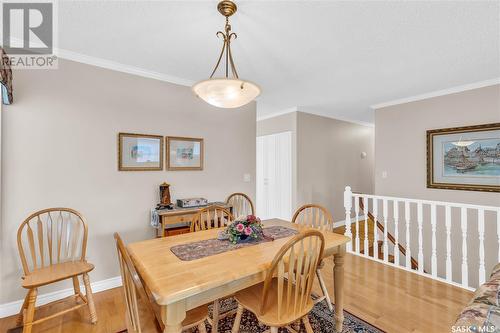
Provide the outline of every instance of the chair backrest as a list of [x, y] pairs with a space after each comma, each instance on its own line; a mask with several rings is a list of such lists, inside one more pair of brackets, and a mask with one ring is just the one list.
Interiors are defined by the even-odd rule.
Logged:
[[[88, 229], [84, 218], [78, 211], [68, 208], [51, 208], [35, 212], [23, 221], [18, 230], [17, 237], [17, 242], [24, 272], [27, 276], [33, 270], [68, 261], [80, 260], [85, 261]], [[25, 249], [29, 251], [29, 256], [26, 255]]]
[[232, 205], [232, 210], [233, 216], [237, 217], [251, 215], [255, 215], [254, 205], [251, 200], [246, 194], [242, 193], [233, 193], [227, 198], [226, 203]]
[[223, 227], [229, 224], [234, 220], [233, 216], [230, 211], [220, 206], [210, 206], [201, 210], [195, 215], [191, 224], [190, 232], [193, 232]]
[[280, 250], [275, 257], [267, 273], [264, 283], [260, 308], [261, 315], [264, 315], [268, 309], [267, 301], [269, 298], [269, 293], [275, 290], [270, 288], [274, 279], [276, 279], [277, 287], [277, 298], [278, 302], [276, 311], [279, 319], [290, 316], [301, 315], [308, 303], [312, 301], [310, 297], [311, 289], [313, 284], [318, 263], [322, 259], [324, 248], [324, 236], [319, 230], [308, 230], [300, 233], [288, 241]]
[[161, 331], [163, 331], [162, 320], [158, 321], [159, 313], [153, 307], [153, 305], [140, 276], [137, 271], [129, 254], [124, 243], [118, 233], [114, 233], [117, 248], [121, 274], [122, 278], [122, 283], [127, 311], [129, 319], [135, 331], [141, 333], [141, 328], [139, 312], [139, 304], [137, 296], [138, 292], [141, 300], [147, 305], [148, 309], [155, 318], [157, 327]]
[[299, 224], [317, 228], [321, 230], [326, 230], [331, 231], [333, 227], [333, 220], [331, 215], [329, 211], [325, 208], [319, 205], [311, 204], [306, 204], [299, 208], [294, 214], [292, 219], [292, 223], [297, 223]]

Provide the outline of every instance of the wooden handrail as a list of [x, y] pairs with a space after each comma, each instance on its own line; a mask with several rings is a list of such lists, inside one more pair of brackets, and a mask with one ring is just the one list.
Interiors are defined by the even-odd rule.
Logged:
[[[383, 233], [384, 233], [384, 226], [372, 215], [370, 211], [367, 211], [368, 215], [369, 219], [370, 219], [376, 223], [378, 229]], [[418, 262], [412, 257], [410, 257], [411, 264], [411, 268], [414, 269], [418, 269]], [[406, 249], [399, 243], [397, 243], [400, 252], [405, 256], [406, 256]], [[387, 236], [390, 241], [395, 245], [396, 244], [395, 239], [391, 233], [387, 232]], [[359, 197], [359, 202], [360, 210], [363, 211], [364, 209], [363, 198]]]

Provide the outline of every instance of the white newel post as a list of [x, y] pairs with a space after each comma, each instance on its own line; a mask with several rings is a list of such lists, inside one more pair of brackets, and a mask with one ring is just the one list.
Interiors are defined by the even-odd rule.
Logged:
[[345, 236], [351, 238], [351, 242], [347, 243], [346, 248], [347, 251], [350, 252], [352, 251], [352, 241], [351, 224], [351, 220], [352, 198], [352, 194], [351, 187], [347, 186], [345, 187], [344, 196], [344, 200], [345, 216], [346, 214], [345, 221]]

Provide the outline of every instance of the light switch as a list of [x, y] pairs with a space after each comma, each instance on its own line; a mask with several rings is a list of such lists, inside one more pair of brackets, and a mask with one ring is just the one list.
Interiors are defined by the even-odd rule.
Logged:
[[383, 171], [382, 174], [382, 178], [385, 179], [389, 176], [388, 175], [387, 171]]
[[251, 182], [251, 175], [247, 173], [246, 172], [243, 176], [243, 181], [249, 183], [247, 182]]

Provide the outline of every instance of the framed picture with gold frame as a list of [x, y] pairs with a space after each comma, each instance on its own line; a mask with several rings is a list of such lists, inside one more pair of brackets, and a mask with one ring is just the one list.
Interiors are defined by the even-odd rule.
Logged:
[[427, 188], [479, 191], [500, 192], [500, 122], [481, 125], [429, 130], [427, 132]]
[[166, 158], [167, 170], [173, 171], [192, 170], [203, 170], [204, 156], [204, 140], [201, 138], [192, 138], [168, 136], [165, 138], [166, 142]]
[[118, 171], [159, 171], [163, 170], [163, 136], [143, 134], [125, 133], [118, 133]]

